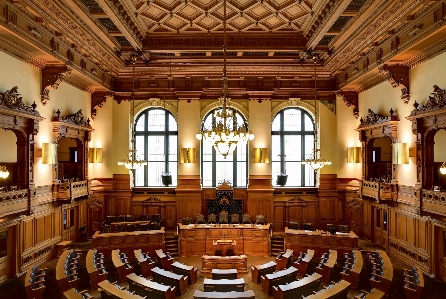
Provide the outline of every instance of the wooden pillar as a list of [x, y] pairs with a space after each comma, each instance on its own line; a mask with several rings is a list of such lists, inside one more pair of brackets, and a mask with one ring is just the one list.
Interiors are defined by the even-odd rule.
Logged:
[[176, 190], [177, 208], [177, 222], [182, 222], [182, 219], [188, 217], [192, 218], [194, 220], [198, 214], [204, 214], [204, 211], [202, 209], [202, 189], [199, 175], [178, 175], [178, 181]]

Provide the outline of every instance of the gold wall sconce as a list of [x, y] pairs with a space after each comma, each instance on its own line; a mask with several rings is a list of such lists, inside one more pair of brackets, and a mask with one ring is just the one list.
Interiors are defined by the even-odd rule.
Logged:
[[362, 147], [348, 147], [347, 150], [347, 163], [361, 163], [362, 161]]
[[446, 161], [444, 162], [443, 162], [439, 169], [441, 174], [444, 175], [446, 175]]
[[180, 151], [180, 163], [196, 163], [196, 152], [195, 148], [181, 148]]
[[270, 162], [269, 157], [269, 148], [254, 148], [253, 151], [253, 163], [268, 163]]
[[42, 164], [56, 164], [58, 163], [57, 150], [57, 144], [53, 143], [43, 143], [42, 146]]
[[88, 153], [88, 162], [91, 163], [103, 163], [103, 149], [101, 148], [89, 148]]
[[408, 164], [409, 162], [409, 148], [407, 143], [401, 143], [397, 142], [393, 144], [392, 151], [392, 163], [395, 164]]
[[5, 179], [9, 176], [9, 172], [6, 167], [7, 166], [0, 166], [0, 178]]

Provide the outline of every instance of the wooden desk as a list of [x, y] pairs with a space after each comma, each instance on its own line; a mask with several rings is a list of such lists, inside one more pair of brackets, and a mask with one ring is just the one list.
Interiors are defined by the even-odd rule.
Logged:
[[28, 299], [34, 298], [37, 299], [42, 299], [43, 297], [43, 292], [45, 288], [45, 283], [44, 285], [45, 280], [44, 275], [45, 277], [46, 268], [44, 269], [39, 269], [38, 270], [36, 266], [33, 267], [28, 269], [26, 273], [25, 280], [25, 287]]
[[336, 263], [337, 259], [337, 251], [335, 250], [329, 250], [328, 254], [328, 258], [327, 258], [319, 264], [316, 268], [316, 272], [322, 275], [322, 281], [329, 282], [331, 281], [331, 276], [333, 268]]
[[355, 299], [381, 299], [385, 297], [385, 293], [377, 289], [372, 289], [370, 292], [362, 291], [360, 295], [356, 296], [355, 295]]
[[161, 284], [158, 283], [139, 276], [134, 273], [130, 273], [127, 277], [129, 284], [129, 291], [134, 292], [138, 295], [142, 296], [146, 296], [151, 299], [175, 299], [175, 287], [173, 287]]
[[176, 262], [172, 264], [173, 272], [176, 274], [187, 276], [189, 285], [190, 284], [195, 283], [197, 280], [197, 273], [198, 269], [192, 266], [188, 266], [180, 263], [178, 262]]
[[[102, 294], [102, 292], [106, 292], [108, 294], [117, 298], [126, 299], [142, 299], [142, 297], [138, 295], [135, 295], [130, 293], [126, 290], [122, 290], [118, 289], [115, 285], [112, 284], [107, 280], [99, 283], [99, 290]], [[105, 298], [107, 296], [102, 295], [101, 298]]]
[[309, 263], [310, 263], [314, 256], [314, 250], [308, 249], [304, 255], [301, 251], [300, 255], [297, 260], [293, 264], [294, 267], [298, 268], [298, 275], [303, 276], [307, 275], [306, 274]]
[[232, 224], [220, 226], [220, 225], [213, 226], [207, 225], [185, 225], [179, 224], [179, 256], [188, 256], [211, 255], [215, 254], [214, 246], [214, 242], [222, 238], [229, 239], [235, 242], [233, 249], [237, 254], [242, 254], [258, 256], [270, 256], [270, 224], [257, 226], [258, 225], [232, 225]]
[[338, 298], [347, 298], [347, 294], [349, 290], [350, 283], [344, 280], [341, 280], [340, 282], [333, 285], [329, 288], [321, 289], [318, 293], [305, 297], [305, 299], [317, 299]]
[[93, 289], [99, 288], [98, 287], [98, 283], [102, 281], [107, 279], [108, 272], [105, 271], [105, 267], [103, 270], [99, 269], [98, 270], [98, 265], [96, 265], [95, 257], [94, 252], [95, 254], [95, 250], [89, 250], [86, 257], [86, 268], [88, 273], [89, 273], [91, 285]]
[[234, 240], [217, 240], [213, 242], [213, 249], [212, 254], [219, 250], [221, 251], [223, 256], [226, 256], [226, 252], [228, 249], [232, 249], [235, 253], [236, 251], [236, 241]]
[[380, 278], [376, 275], [376, 279], [373, 279], [373, 277], [369, 279], [370, 283], [373, 288], [378, 289], [382, 291], [388, 296], [389, 289], [393, 279], [393, 266], [390, 260], [385, 251], [379, 250], [377, 250], [376, 253], [382, 264], [382, 274]]
[[56, 243], [57, 251], [57, 257], [60, 257], [64, 251], [64, 250], [68, 249], [69, 245], [73, 242], [71, 241], [64, 241], [62, 242], [61, 242], [57, 244]]
[[203, 283], [204, 285], [204, 291], [207, 292], [233, 292], [231, 291], [240, 292], [244, 292], [245, 282], [243, 278], [237, 279], [218, 279], [220, 280], [209, 279], [205, 278]]
[[260, 283], [260, 278], [262, 275], [271, 274], [275, 272], [276, 270], [276, 265], [278, 265], [274, 262], [272, 261], [265, 264], [252, 267], [251, 266], [251, 271], [252, 281], [256, 283]]
[[274, 299], [291, 299], [300, 298], [303, 296], [308, 296], [315, 292], [319, 291], [319, 288], [321, 280], [321, 275], [317, 273], [313, 273], [312, 275], [290, 283], [285, 285], [280, 285], [273, 287], [274, 295]]
[[[69, 299], [84, 299], [83, 294], [86, 293], [89, 295], [86, 290], [78, 292], [75, 291], [77, 290], [73, 288], [63, 293], [64, 297], [64, 298]], [[88, 297], [93, 299], [96, 298], [92, 296]]]
[[145, 252], [147, 252], [151, 255], [155, 255], [155, 250], [165, 248], [164, 227], [160, 230], [140, 231], [116, 233], [101, 233], [98, 231], [93, 235], [91, 243], [92, 249], [96, 249], [105, 254], [110, 255], [112, 250], [119, 248], [122, 252], [133, 256], [134, 250], [141, 249]]
[[212, 269], [212, 279], [216, 280], [221, 279], [237, 279], [237, 277], [238, 271], [235, 269]]
[[[356, 289], [359, 278], [359, 276], [363, 266], [363, 260], [361, 252], [358, 250], [353, 250], [352, 253], [352, 259], [351, 259], [353, 263], [349, 269], [342, 271], [341, 272], [342, 279], [348, 282], [350, 282], [351, 286], [349, 286], [353, 289]], [[346, 273], [343, 272], [345, 271]]]
[[275, 258], [275, 261], [277, 264], [276, 270], [281, 270], [286, 269], [289, 265], [291, 261], [291, 258], [293, 255], [294, 250], [290, 249], [287, 249], [285, 253], [279, 255], [279, 256]]
[[76, 274], [73, 279], [69, 279], [69, 277], [67, 277], [66, 272], [65, 265], [66, 267], [66, 261], [69, 260], [70, 262], [69, 256], [71, 252], [71, 250], [65, 250], [59, 258], [59, 259], [56, 266], [56, 278], [59, 288], [61, 296], [65, 291], [67, 291], [72, 288], [77, 288], [77, 286], [79, 279]]
[[159, 267], [165, 270], [170, 271], [172, 270], [173, 257], [168, 257], [163, 251], [162, 249], [159, 250], [155, 250], [155, 252], [158, 258], [158, 263]]
[[210, 273], [214, 269], [236, 269], [240, 273], [248, 273], [247, 266], [247, 255], [233, 256], [227, 256], [223, 257], [217, 256], [211, 256], [203, 255], [202, 258], [202, 273]]
[[284, 285], [291, 282], [296, 281], [297, 269], [292, 266], [287, 269], [283, 270], [270, 274], [266, 274], [265, 276], [261, 276], [261, 282], [262, 288], [264, 292], [270, 295], [273, 295], [273, 286]]
[[179, 296], [184, 293], [187, 289], [187, 277], [182, 275], [179, 275], [156, 267], [152, 269], [152, 273], [153, 281], [174, 287], [175, 287], [176, 295]]
[[199, 290], [195, 290], [193, 297], [196, 299], [226, 299], [230, 298], [231, 299], [236, 298], [251, 299], [255, 299], [255, 293], [251, 290], [246, 291], [242, 292], [203, 292]]
[[352, 231], [347, 234], [338, 234], [334, 235], [328, 234], [322, 234], [321, 231], [315, 231], [295, 230], [287, 228], [285, 230], [285, 249], [292, 249], [297, 252], [303, 252], [310, 248], [315, 251], [315, 255], [319, 256], [331, 249], [337, 250], [339, 254], [351, 253], [351, 250], [359, 250], [358, 241], [358, 236]]
[[417, 266], [412, 266], [412, 268], [410, 269], [403, 269], [404, 281], [404, 289], [406, 294], [406, 298], [420, 299], [422, 292], [424, 288], [424, 279], [422, 270]]
[[128, 263], [123, 261], [120, 255], [117, 250], [113, 250], [112, 253], [112, 261], [117, 271], [118, 275], [120, 281], [126, 281], [126, 279], [127, 275], [133, 272], [133, 266], [132, 266]]
[[148, 255], [149, 254], [144, 254], [141, 249], [137, 250], [134, 250], [135, 257], [137, 260], [139, 265], [140, 265], [142, 273], [144, 277], [151, 276], [151, 268], [152, 270], [155, 266], [155, 262], [152, 261]]

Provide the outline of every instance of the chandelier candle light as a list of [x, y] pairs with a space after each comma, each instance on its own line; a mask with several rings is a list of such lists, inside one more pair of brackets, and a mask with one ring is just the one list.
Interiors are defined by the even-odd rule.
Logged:
[[135, 66], [138, 55], [134, 53], [130, 58], [133, 65], [133, 69], [132, 74], [133, 74], [132, 81], [132, 102], [131, 125], [131, 137], [132, 135], [131, 143], [131, 147], [129, 150], [128, 158], [118, 162], [118, 165], [123, 165], [128, 169], [133, 171], [141, 166], [149, 164], [146, 160], [139, 160], [136, 154], [135, 142], [134, 119], [134, 103], [135, 81]]
[[223, 52], [224, 60], [223, 75], [222, 79], [223, 83], [223, 95], [219, 99], [221, 108], [216, 110], [214, 114], [214, 120], [212, 123], [212, 127], [208, 129], [204, 128], [197, 133], [196, 137], [199, 141], [203, 139], [206, 143], [213, 145], [215, 150], [217, 151], [225, 158], [234, 151], [238, 145], [246, 145], [248, 140], [253, 140], [254, 136], [250, 130], [249, 131], [246, 124], [239, 125], [237, 121], [235, 109], [226, 107], [230, 104], [230, 98], [227, 98], [228, 80], [226, 66], [226, 0], [223, 1], [224, 15], [223, 25], [224, 27], [224, 39]]
[[322, 168], [327, 165], [331, 165], [331, 161], [320, 158], [320, 149], [317, 148], [318, 143], [317, 140], [318, 132], [317, 127], [319, 123], [319, 117], [317, 101], [317, 80], [316, 65], [319, 60], [318, 54], [313, 54], [312, 58], [314, 62], [314, 78], [315, 76], [314, 82], [315, 96], [314, 98], [315, 114], [314, 147], [313, 153], [310, 159], [305, 159], [304, 162], [316, 171]]
[[0, 166], [0, 178], [6, 179], [9, 175], [9, 171], [7, 170], [6, 166]]

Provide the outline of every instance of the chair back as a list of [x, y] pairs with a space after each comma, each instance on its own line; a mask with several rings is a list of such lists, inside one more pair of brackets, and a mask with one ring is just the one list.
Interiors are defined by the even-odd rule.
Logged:
[[107, 216], [106, 219], [106, 223], [109, 224], [110, 224], [116, 221], [116, 216]]
[[127, 224], [127, 230], [128, 232], [132, 232], [136, 231], [136, 224]]
[[226, 211], [222, 211], [221, 213], [220, 211], [219, 218], [219, 224], [228, 224], [228, 212]]
[[125, 215], [120, 215], [116, 217], [116, 222], [125, 222]]
[[242, 220], [243, 224], [251, 224], [251, 218], [249, 214], [245, 214], [244, 213], [243, 218]]
[[263, 215], [257, 215], [256, 218], [256, 224], [263, 224], [261, 225], [265, 224], [265, 219]]
[[161, 229], [161, 225], [160, 222], [151, 222], [150, 225], [150, 230], [159, 230]]
[[232, 248], [228, 248], [226, 251], [226, 256], [234, 256], [235, 254], [234, 255], [234, 250]]
[[310, 223], [303, 223], [302, 228], [304, 230], [310, 230], [311, 232], [312, 228], [312, 224]]
[[327, 224], [327, 231], [331, 234], [335, 234], [337, 229], [336, 226], [337, 225], [331, 224]]
[[187, 217], [185, 217], [184, 219], [183, 217], [182, 223], [183, 225], [187, 225], [191, 224], [191, 218]]
[[238, 224], [240, 223], [240, 219], [239, 214], [232, 214], [231, 217], [231, 223], [234, 224]]
[[115, 228], [115, 232], [124, 232], [125, 230], [125, 225], [116, 225]]
[[196, 224], [205, 224], [205, 218], [203, 214], [198, 214], [196, 217]]
[[215, 251], [215, 256], [222, 256], [223, 254], [222, 255], [222, 250], [218, 249]]
[[139, 224], [139, 231], [145, 231], [149, 230], [149, 223], [143, 223]]
[[297, 222], [289, 222], [289, 229], [299, 230], [299, 223]]
[[148, 221], [149, 219], [149, 215], [147, 214], [143, 214], [141, 215], [140, 216], [140, 221]]
[[2, 192], [6, 192], [6, 187], [0, 187], [0, 194]]
[[345, 233], [349, 233], [349, 230], [348, 225], [338, 225], [338, 228], [340, 232]]
[[216, 224], [216, 216], [215, 214], [211, 214], [209, 215], [208, 216], [208, 223], [211, 223]]
[[152, 218], [151, 221], [154, 222], [161, 222], [161, 214], [154, 214], [153, 216], [152, 214]]
[[134, 215], [126, 215], [126, 221], [129, 222], [134, 222], [135, 218], [134, 219]]
[[109, 225], [105, 225], [101, 227], [101, 233], [110, 233], [111, 231], [111, 226]]

